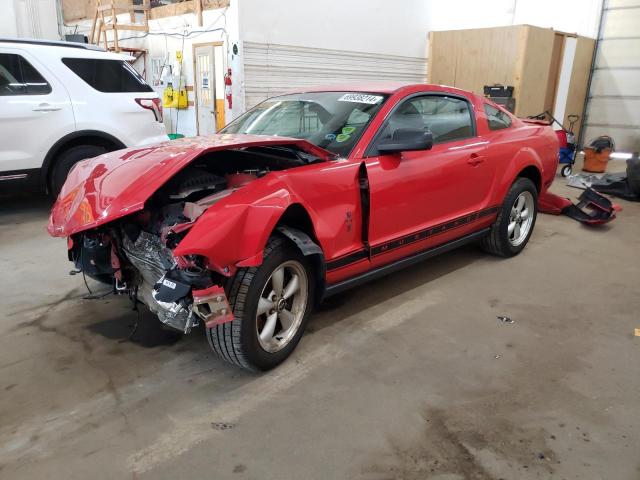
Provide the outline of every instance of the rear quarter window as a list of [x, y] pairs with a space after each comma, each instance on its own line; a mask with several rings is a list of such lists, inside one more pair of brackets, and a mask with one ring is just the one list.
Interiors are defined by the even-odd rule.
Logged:
[[487, 104], [484, 104], [484, 108], [486, 116], [487, 116], [488, 124], [490, 130], [498, 130], [510, 127], [512, 122], [510, 116], [506, 113], [499, 109]]
[[68, 68], [94, 89], [104, 93], [119, 93], [152, 92], [153, 90], [145, 81], [142, 77], [130, 64], [123, 60], [78, 58], [63, 58], [62, 61]]

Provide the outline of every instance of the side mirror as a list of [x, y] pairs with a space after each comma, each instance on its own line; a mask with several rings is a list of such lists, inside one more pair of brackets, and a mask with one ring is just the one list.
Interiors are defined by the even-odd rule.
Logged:
[[433, 135], [431, 131], [427, 129], [399, 128], [394, 131], [392, 138], [383, 140], [377, 145], [377, 149], [380, 154], [388, 154], [406, 151], [427, 150], [432, 148], [433, 144]]

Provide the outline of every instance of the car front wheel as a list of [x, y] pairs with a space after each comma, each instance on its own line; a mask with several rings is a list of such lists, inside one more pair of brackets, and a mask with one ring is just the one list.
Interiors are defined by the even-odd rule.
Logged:
[[314, 287], [314, 277], [311, 273], [311, 265], [301, 252], [286, 239], [278, 236], [272, 238], [265, 249], [263, 262], [260, 266], [240, 269], [232, 282], [229, 292], [229, 299], [234, 315], [233, 321], [215, 326], [207, 331], [207, 337], [211, 347], [219, 356], [229, 362], [249, 370], [260, 371], [268, 370], [276, 366], [287, 358], [295, 348], [303, 333], [310, 313]]
[[490, 233], [483, 240], [483, 246], [486, 251], [495, 255], [505, 257], [515, 256], [523, 250], [529, 240], [535, 225], [537, 214], [537, 190], [532, 181], [527, 178], [518, 178], [510, 188], [500, 209], [495, 223], [492, 225]]

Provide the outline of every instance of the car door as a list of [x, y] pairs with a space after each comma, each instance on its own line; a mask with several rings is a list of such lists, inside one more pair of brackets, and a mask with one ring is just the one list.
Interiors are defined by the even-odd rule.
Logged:
[[0, 147], [0, 172], [13, 172], [40, 168], [49, 149], [62, 137], [75, 129], [74, 117], [69, 95], [65, 87], [39, 62], [25, 50], [0, 47], [0, 121], [3, 141]]
[[[487, 143], [476, 136], [475, 114], [471, 101], [461, 96], [437, 94], [418, 94], [405, 99], [392, 111], [367, 153], [374, 155], [366, 159], [370, 198], [370, 214], [369, 239], [374, 266], [395, 259], [463, 235], [477, 227], [474, 217], [487, 209], [486, 201], [493, 181], [494, 171], [492, 163], [486, 156]], [[395, 130], [408, 129], [430, 129], [435, 142], [431, 149], [422, 151], [410, 151], [394, 154], [376, 155], [375, 143], [391, 137]]]

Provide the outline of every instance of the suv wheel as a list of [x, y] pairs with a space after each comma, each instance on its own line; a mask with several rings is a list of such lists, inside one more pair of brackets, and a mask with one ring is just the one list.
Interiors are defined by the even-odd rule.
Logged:
[[485, 250], [494, 255], [505, 257], [515, 256], [524, 249], [533, 231], [537, 215], [537, 190], [532, 181], [526, 178], [518, 178], [511, 187], [506, 196], [497, 218], [491, 229], [490, 233], [483, 239], [483, 246]]
[[227, 361], [249, 370], [260, 371], [268, 370], [278, 365], [288, 357], [295, 348], [303, 333], [310, 313], [315, 285], [310, 263], [294, 245], [284, 238], [278, 236], [272, 238], [265, 249], [263, 262], [260, 266], [242, 269], [237, 272], [230, 289], [229, 300], [235, 316], [233, 321], [219, 325], [207, 330], [207, 337], [211, 347], [218, 355]]
[[103, 147], [92, 145], [80, 145], [68, 149], [59, 154], [50, 177], [50, 188], [53, 196], [57, 197], [72, 167], [78, 162], [85, 159], [92, 158], [107, 152], [107, 150]]

